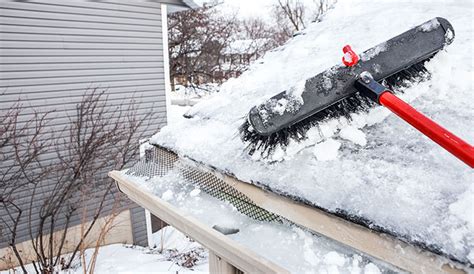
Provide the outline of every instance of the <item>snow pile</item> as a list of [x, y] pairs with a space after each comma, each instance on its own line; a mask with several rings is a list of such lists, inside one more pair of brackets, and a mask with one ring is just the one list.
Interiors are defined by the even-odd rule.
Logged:
[[316, 157], [317, 160], [322, 161], [326, 161], [333, 160], [337, 158], [339, 148], [341, 147], [341, 143], [333, 139], [329, 139], [329, 140], [316, 144], [314, 148], [313, 152]]
[[[249, 157], [244, 151], [245, 145], [239, 138], [238, 129], [252, 107], [326, 69], [341, 62], [342, 46], [350, 43], [355, 52], [361, 52], [437, 16], [446, 17], [453, 25], [457, 35], [454, 43], [426, 64], [432, 75], [431, 80], [407, 88], [402, 98], [470, 143], [474, 143], [474, 120], [472, 119], [473, 83], [473, 66], [472, 46], [474, 34], [472, 24], [474, 11], [471, 0], [409, 3], [394, 1], [370, 2], [357, 0], [339, 2], [323, 21], [312, 25], [285, 45], [269, 53], [237, 79], [231, 79], [222, 86], [220, 92], [193, 107], [189, 112], [195, 117], [163, 128], [151, 141], [235, 175], [242, 180], [265, 186], [275, 191], [333, 211], [341, 210], [360, 217], [405, 239], [424, 243], [454, 256], [460, 260], [473, 263], [474, 232], [471, 226], [473, 217], [460, 214], [468, 211], [471, 184], [474, 179], [474, 173], [458, 160], [382, 107], [376, 107], [367, 114], [354, 114], [351, 123], [345, 119], [329, 120], [308, 131], [306, 140], [300, 143], [292, 142], [288, 148], [278, 148], [271, 163], [265, 162], [257, 156]], [[424, 27], [433, 27], [433, 21]]]

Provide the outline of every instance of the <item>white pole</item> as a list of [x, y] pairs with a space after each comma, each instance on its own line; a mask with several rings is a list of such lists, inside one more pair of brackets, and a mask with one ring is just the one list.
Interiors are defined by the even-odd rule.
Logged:
[[170, 73], [169, 62], [168, 39], [168, 35], [167, 12], [167, 5], [161, 3], [161, 9], [162, 29], [163, 59], [164, 69], [165, 91], [166, 103], [167, 119], [167, 123], [169, 123], [170, 119], [168, 114], [170, 110], [171, 104], [171, 92]]
[[154, 248], [156, 244], [154, 240], [152, 228], [151, 214], [146, 208], [145, 211], [146, 223], [147, 237], [148, 245], [150, 248]]

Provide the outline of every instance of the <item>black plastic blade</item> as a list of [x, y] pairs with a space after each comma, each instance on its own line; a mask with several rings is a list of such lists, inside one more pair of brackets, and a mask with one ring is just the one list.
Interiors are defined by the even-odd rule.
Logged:
[[361, 72], [368, 71], [377, 82], [383, 80], [431, 57], [454, 39], [454, 30], [452, 26], [446, 19], [437, 17], [368, 50], [359, 55], [361, 59], [357, 65], [352, 67], [337, 65], [307, 80], [300, 98], [296, 98], [293, 94], [285, 91], [276, 95], [263, 104], [253, 107], [248, 114], [248, 121], [254, 131], [261, 136], [268, 136], [293, 125], [333, 105], [346, 98], [354, 95], [358, 91], [353, 87]]

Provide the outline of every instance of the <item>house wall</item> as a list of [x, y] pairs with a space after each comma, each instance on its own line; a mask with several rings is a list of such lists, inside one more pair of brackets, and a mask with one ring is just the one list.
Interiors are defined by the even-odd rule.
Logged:
[[[4, 93], [0, 102], [0, 111], [4, 111], [19, 99], [31, 108], [20, 117], [20, 121], [25, 121], [32, 115], [33, 109], [41, 113], [56, 110], [48, 115], [51, 127], [58, 132], [69, 122], [68, 115], [74, 114], [74, 108], [84, 95], [96, 88], [105, 90], [110, 106], [126, 104], [133, 98], [139, 105], [137, 115], [142, 117], [150, 112], [155, 113], [150, 127], [146, 129], [145, 136], [150, 136], [166, 123], [166, 105], [162, 38], [161, 1], [135, 0], [103, 0], [99, 1], [77, 0], [33, 0], [25, 1], [1, 0], [0, 5], [0, 93]], [[129, 203], [133, 228], [133, 242], [146, 245], [145, 211], [134, 204]], [[25, 220], [19, 228], [18, 242], [29, 240], [29, 227]], [[43, 161], [55, 161], [57, 154], [51, 153], [43, 156]], [[43, 188], [42, 198], [47, 199], [51, 185]], [[73, 218], [72, 226], [80, 223], [80, 216]], [[8, 243], [0, 236], [0, 249]], [[17, 199], [23, 199], [30, 194], [22, 192]], [[107, 207], [112, 209], [112, 198], [107, 200]], [[164, 2], [180, 4], [178, 0], [165, 0]], [[2, 163], [0, 168], [4, 170], [8, 167], [8, 163]], [[39, 204], [43, 201], [39, 199], [35, 203]]]

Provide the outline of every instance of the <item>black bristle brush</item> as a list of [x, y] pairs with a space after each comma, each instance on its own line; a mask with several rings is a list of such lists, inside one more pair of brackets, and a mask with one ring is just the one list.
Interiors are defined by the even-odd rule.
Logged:
[[[441, 50], [454, 39], [454, 29], [446, 19], [437, 17], [405, 32], [360, 54], [360, 58], [348, 47], [343, 48], [345, 53], [350, 53], [349, 58], [343, 58], [344, 65], [337, 65], [311, 78], [307, 79], [300, 98], [289, 92], [284, 91], [274, 96], [265, 102], [252, 108], [246, 120], [239, 130], [242, 140], [247, 143], [247, 150], [249, 154], [259, 153], [265, 158], [271, 155], [276, 146], [287, 147], [291, 139], [298, 141], [306, 139], [306, 132], [311, 128], [318, 125], [323, 120], [341, 117], [345, 117], [349, 119], [352, 113], [367, 111], [378, 103], [365, 93], [360, 91], [356, 84], [364, 73], [368, 75], [378, 82], [393, 90], [409, 85], [415, 81], [420, 81], [430, 77], [423, 64]], [[285, 104], [289, 106], [283, 112], [280, 108]]]

